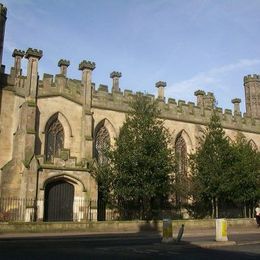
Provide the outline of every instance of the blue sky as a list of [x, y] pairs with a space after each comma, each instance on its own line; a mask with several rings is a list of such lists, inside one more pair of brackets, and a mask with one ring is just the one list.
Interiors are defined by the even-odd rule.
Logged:
[[[110, 72], [114, 70], [122, 72], [120, 86], [122, 90], [129, 89], [156, 94], [155, 83], [160, 80], [167, 81], [166, 96], [187, 101], [195, 101], [194, 91], [198, 89], [214, 92], [219, 106], [226, 108], [232, 108], [231, 98], [238, 97], [244, 100], [243, 75], [259, 73], [260, 69], [260, 0], [125, 0], [17, 0], [0, 0], [8, 9], [8, 17], [6, 28], [3, 62], [9, 70], [13, 63], [11, 55], [14, 48], [25, 50], [29, 47], [43, 49], [43, 55], [39, 65], [40, 78], [45, 73], [54, 74], [60, 72], [57, 63], [60, 58], [69, 59], [71, 63], [68, 72], [68, 77], [80, 79], [82, 74], [78, 70], [78, 64], [84, 59], [96, 62], [96, 68], [93, 73], [93, 80], [97, 85], [104, 84], [111, 86]], [[23, 64], [24, 72], [26, 71], [26, 60]], [[244, 101], [241, 108], [244, 112]]]

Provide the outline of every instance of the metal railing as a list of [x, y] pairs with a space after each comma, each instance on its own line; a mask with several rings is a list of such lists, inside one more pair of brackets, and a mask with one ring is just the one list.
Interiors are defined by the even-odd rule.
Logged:
[[[184, 209], [180, 210], [173, 206], [162, 207], [151, 209], [148, 213], [134, 205], [121, 205], [113, 206], [108, 203], [103, 203], [99, 201], [80, 198], [74, 198], [73, 204], [69, 209], [69, 219], [68, 216], [68, 212], [64, 211], [63, 204], [59, 205], [57, 210], [59, 211], [58, 218], [54, 219], [48, 218], [47, 209], [48, 201], [41, 199], [36, 200], [32, 198], [2, 198], [0, 200], [0, 222], [22, 222], [45, 221], [73, 221], [77, 222], [84, 221], [90, 221], [121, 220], [159, 220], [165, 218], [178, 219], [182, 218], [186, 213], [186, 217], [192, 217], [191, 213]], [[244, 217], [240, 208], [233, 208], [229, 206], [220, 210], [219, 217]]]
[[89, 200], [82, 198], [74, 198], [72, 207], [69, 209], [69, 213], [65, 211], [63, 205], [58, 205], [61, 206], [53, 210], [61, 212], [55, 212], [56, 219], [48, 218], [48, 205], [47, 207], [48, 201], [41, 199], [36, 200], [32, 198], [2, 198], [0, 200], [0, 222], [16, 221], [17, 222], [48, 221], [94, 221], [99, 220], [103, 221], [108, 220], [126, 220], [151, 219], [161, 219], [166, 216], [174, 218], [174, 211], [167, 209], [157, 209], [152, 211], [150, 216], [146, 215], [136, 207], [123, 206], [117, 207], [94, 200]]

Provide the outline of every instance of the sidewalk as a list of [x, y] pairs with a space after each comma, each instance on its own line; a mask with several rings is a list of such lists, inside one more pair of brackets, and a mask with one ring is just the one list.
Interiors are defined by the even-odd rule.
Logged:
[[[136, 240], [142, 241], [146, 240], [149, 241], [153, 240], [158, 242], [161, 240], [161, 236], [160, 232], [148, 231], [143, 231], [141, 232], [74, 232], [40, 233], [0, 233], [0, 242], [4, 240], [13, 240], [17, 239], [21, 240], [26, 239], [35, 239], [39, 240], [44, 239], [67, 239], [71, 240], [76, 239], [99, 240]], [[189, 229], [185, 230], [182, 239], [182, 244], [187, 244], [201, 247], [205, 248], [209, 248], [223, 246], [241, 245], [256, 244], [260, 243], [260, 229], [256, 227], [244, 228], [228, 228], [228, 235], [229, 241], [225, 242], [215, 242], [215, 229], [212, 228], [208, 229]], [[178, 230], [175, 228], [173, 231], [173, 238], [177, 238]]]
[[231, 227], [233, 228], [228, 228], [228, 241], [224, 242], [219, 242], [215, 241], [215, 229], [200, 230], [197, 230], [197, 232], [188, 231], [184, 233], [183, 238], [182, 240], [188, 242], [192, 245], [198, 246], [203, 248], [207, 248], [237, 245], [239, 245], [260, 244], [260, 229], [256, 227], [254, 228], [252, 227], [248, 228], [237, 228]]

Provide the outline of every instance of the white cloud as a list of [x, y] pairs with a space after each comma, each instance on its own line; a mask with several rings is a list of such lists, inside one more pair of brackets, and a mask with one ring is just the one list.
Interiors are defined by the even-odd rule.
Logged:
[[218, 75], [224, 73], [230, 72], [238, 69], [242, 69], [248, 67], [254, 66], [260, 64], [260, 59], [241, 59], [236, 63], [225, 65], [218, 68], [213, 69], [208, 72], [211, 74], [216, 74]]
[[234, 73], [236, 71], [254, 66], [260, 64], [260, 59], [242, 59], [235, 63], [229, 64], [209, 70], [210, 71], [200, 73], [189, 79], [174, 83], [167, 87], [166, 91], [168, 96], [173, 96], [177, 94], [177, 96], [182, 93], [189, 93], [189, 95], [198, 89], [202, 89], [210, 85], [211, 86], [217, 87], [220, 89], [224, 87], [222, 83], [225, 76], [230, 73]]

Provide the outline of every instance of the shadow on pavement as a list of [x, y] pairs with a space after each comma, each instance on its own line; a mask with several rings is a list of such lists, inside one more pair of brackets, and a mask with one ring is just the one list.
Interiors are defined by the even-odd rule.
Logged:
[[[246, 248], [241, 251], [241, 247], [236, 246], [214, 249], [207, 249], [192, 245], [188, 242], [181, 242], [178, 244], [162, 244], [160, 238], [139, 237], [127, 234], [120, 235], [106, 236], [77, 237], [63, 238], [47, 238], [39, 240], [35, 240], [34, 238], [24, 240], [22, 239], [17, 240], [13, 239], [8, 241], [1, 240], [0, 245], [1, 259], [212, 259], [210, 260], [217, 259], [258, 259], [259, 254], [245, 251], [246, 250], [251, 251]], [[260, 245], [255, 245], [256, 249]]]

